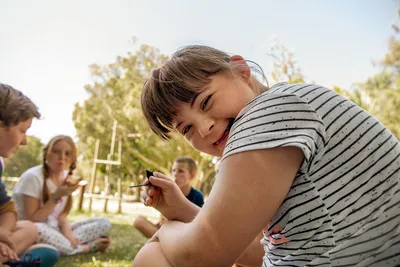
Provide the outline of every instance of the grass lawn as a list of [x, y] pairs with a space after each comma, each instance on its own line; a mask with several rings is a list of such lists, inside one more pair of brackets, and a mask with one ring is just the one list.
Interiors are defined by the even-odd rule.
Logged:
[[83, 213], [71, 212], [68, 218], [72, 221], [79, 221], [95, 217], [103, 216], [109, 218], [112, 223], [112, 227], [108, 235], [112, 241], [110, 247], [103, 252], [76, 255], [72, 256], [62, 257], [55, 266], [60, 267], [66, 266], [71, 267], [76, 267], [80, 266], [87, 267], [99, 267], [120, 266], [118, 267], [127, 266], [131, 266], [133, 260], [139, 249], [143, 246], [147, 239], [140, 234], [132, 225], [132, 221], [133, 217], [132, 214], [120, 214], [110, 213], [106, 214], [97, 212], [90, 213]]

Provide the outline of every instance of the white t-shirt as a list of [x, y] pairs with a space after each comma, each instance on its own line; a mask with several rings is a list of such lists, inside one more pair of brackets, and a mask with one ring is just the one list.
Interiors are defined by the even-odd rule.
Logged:
[[[24, 220], [24, 201], [23, 197], [24, 195], [36, 198], [40, 200], [41, 207], [44, 204], [42, 196], [43, 194], [43, 187], [44, 181], [43, 166], [39, 165], [31, 168], [22, 174], [19, 181], [14, 188], [13, 193], [13, 198], [17, 207], [17, 210], [20, 220]], [[63, 209], [66, 203], [67, 197], [63, 197], [56, 205], [53, 212], [48, 216], [46, 223], [53, 227], [58, 228], [58, 217]], [[50, 179], [46, 180], [47, 187], [50, 193], [55, 192], [57, 188]]]
[[287, 196], [265, 230], [262, 242], [266, 250], [263, 266], [395, 266], [400, 263], [400, 148], [398, 141], [383, 125], [362, 109], [333, 91], [317, 85], [280, 83], [250, 102], [240, 113], [232, 127], [222, 160], [233, 154], [247, 151], [289, 146], [299, 147], [304, 152], [304, 161], [295, 178]]

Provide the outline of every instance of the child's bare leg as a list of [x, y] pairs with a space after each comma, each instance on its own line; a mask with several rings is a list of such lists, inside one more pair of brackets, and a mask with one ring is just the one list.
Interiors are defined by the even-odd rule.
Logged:
[[163, 253], [159, 242], [151, 242], [146, 244], [145, 245], [145, 246], [141, 248], [139, 252], [137, 254], [132, 265], [132, 267], [146, 267], [150, 266], [165, 267], [173, 267], [169, 262]]
[[30, 246], [34, 243], [36, 242], [37, 236], [37, 229], [35, 225], [30, 221], [18, 221], [16, 225], [16, 226], [12, 232], [12, 236], [11, 238], [13, 243], [15, 247], [15, 250], [17, 254], [21, 254], [23, 252]]
[[145, 219], [144, 217], [140, 216], [139, 216], [135, 219], [134, 224], [134, 225], [145, 237], [149, 238], [153, 236], [158, 230], [158, 227], [157, 227], [153, 224]]

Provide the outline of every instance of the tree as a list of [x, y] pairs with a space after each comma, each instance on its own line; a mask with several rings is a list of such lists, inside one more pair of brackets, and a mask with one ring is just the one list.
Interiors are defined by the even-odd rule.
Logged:
[[273, 60], [273, 70], [271, 74], [272, 78], [275, 83], [284, 81], [292, 84], [299, 83], [304, 83], [305, 79], [297, 62], [294, 57], [294, 53], [285, 46], [278, 41], [274, 41], [274, 42], [270, 49], [268, 54]]
[[21, 147], [16, 151], [13, 154], [10, 158], [4, 159], [5, 169], [3, 175], [6, 177], [18, 177], [24, 172], [28, 169], [32, 167], [37, 165], [42, 164], [43, 160], [42, 159], [42, 153], [43, 145], [39, 138], [32, 136], [27, 136], [27, 145]]
[[[182, 156], [189, 156], [197, 162], [199, 171], [195, 185], [198, 189], [203, 183], [211, 180], [207, 177], [214, 172], [208, 170], [213, 168], [212, 157], [200, 153], [192, 148], [181, 136], [173, 135], [169, 142], [164, 142], [151, 132], [141, 112], [140, 94], [143, 83], [153, 69], [161, 65], [169, 57], [161, 54], [159, 50], [147, 45], [143, 45], [134, 53], [129, 53], [124, 57], [118, 57], [116, 62], [103, 66], [93, 64], [90, 68], [94, 83], [84, 86], [90, 97], [82, 104], [76, 104], [73, 114], [73, 119], [79, 140], [77, 144], [81, 154], [80, 171], [84, 177], [89, 177], [91, 165], [93, 161], [94, 150], [96, 139], [101, 139], [100, 153], [99, 157], [105, 159], [110, 148], [111, 130], [114, 121], [118, 121], [117, 138], [122, 141], [122, 164], [119, 170], [114, 168], [110, 180], [111, 184], [115, 184], [117, 176], [121, 176], [123, 183], [123, 188], [127, 188], [131, 184], [143, 183], [145, 169], [156, 170], [170, 174], [171, 166], [175, 158]], [[100, 174], [105, 172], [104, 165], [100, 169]]]
[[400, 54], [399, 25], [393, 25], [394, 33], [389, 39], [388, 44], [388, 51], [382, 60], [376, 63], [382, 68], [379, 73], [367, 79], [366, 82], [357, 84], [354, 91], [345, 92], [344, 95], [366, 110], [379, 120], [390, 129], [392, 133], [400, 140], [400, 71]]

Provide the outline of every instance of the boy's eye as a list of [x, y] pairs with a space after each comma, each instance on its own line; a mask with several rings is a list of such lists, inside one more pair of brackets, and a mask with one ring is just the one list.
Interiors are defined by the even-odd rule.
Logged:
[[202, 103], [201, 104], [201, 109], [204, 110], [206, 109], [204, 108], [206, 108], [208, 103], [211, 98], [211, 94], [210, 96], [206, 97]]
[[186, 126], [183, 130], [183, 135], [184, 135], [190, 130], [192, 126], [190, 125]]

